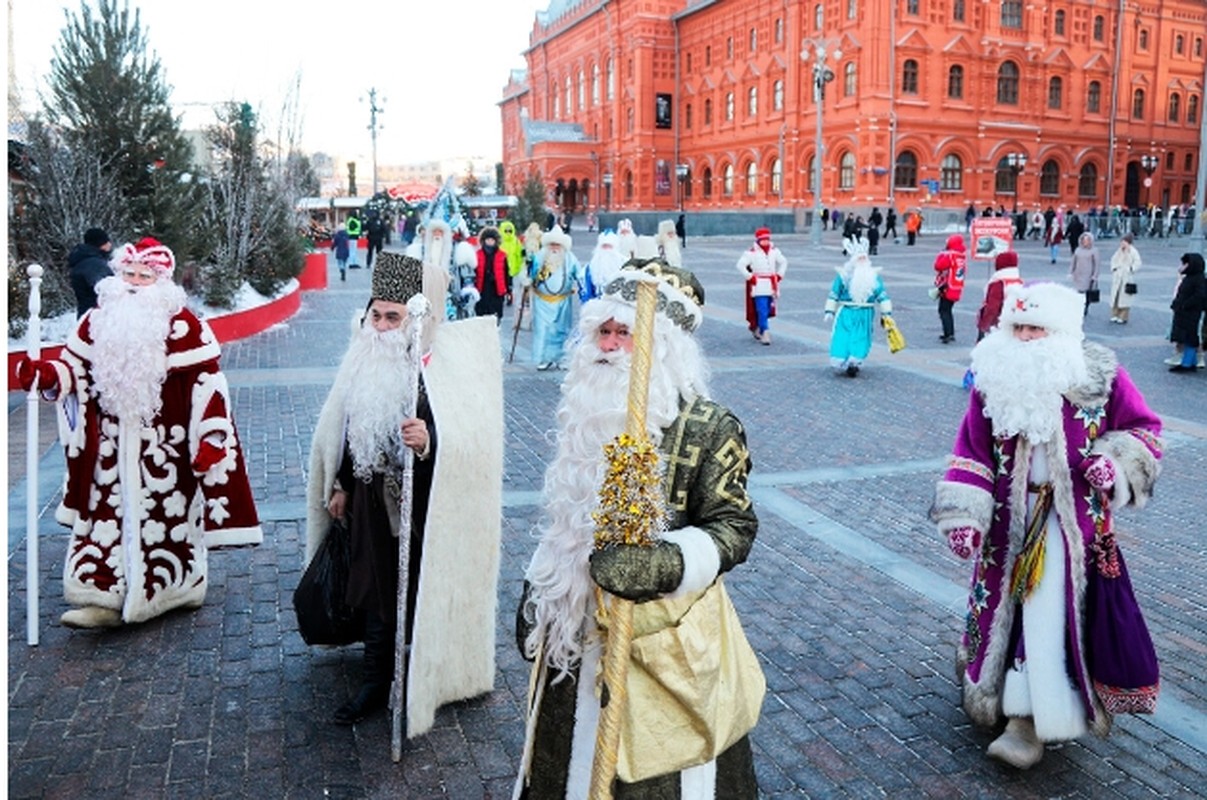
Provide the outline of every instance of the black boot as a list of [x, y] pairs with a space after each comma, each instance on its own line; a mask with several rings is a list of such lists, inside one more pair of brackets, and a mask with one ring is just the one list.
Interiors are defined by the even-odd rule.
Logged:
[[366, 611], [362, 685], [355, 697], [337, 709], [333, 718], [337, 724], [350, 725], [360, 722], [374, 711], [387, 707], [394, 669], [394, 643], [395, 634], [393, 626], [385, 622], [375, 613]]

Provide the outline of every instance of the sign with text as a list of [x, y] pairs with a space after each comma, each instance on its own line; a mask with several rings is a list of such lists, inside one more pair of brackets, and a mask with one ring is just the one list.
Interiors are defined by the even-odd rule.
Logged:
[[999, 253], [1012, 249], [1014, 233], [1014, 223], [1011, 217], [977, 217], [972, 220], [970, 228], [970, 240], [968, 248], [969, 257], [975, 259], [993, 261]]

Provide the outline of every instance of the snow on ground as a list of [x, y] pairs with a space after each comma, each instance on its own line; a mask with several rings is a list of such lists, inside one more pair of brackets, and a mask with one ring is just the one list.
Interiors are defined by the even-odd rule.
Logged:
[[[230, 309], [220, 309], [205, 305], [199, 297], [188, 297], [187, 306], [200, 317], [210, 319], [237, 312], [249, 310], [268, 303], [297, 290], [299, 285], [297, 279], [291, 279], [272, 297], [266, 297], [262, 295], [245, 282], [235, 295], [234, 306]], [[43, 319], [41, 323], [41, 340], [43, 345], [64, 343], [78, 321], [73, 309], [56, 317]], [[28, 345], [28, 333], [16, 338], [8, 337], [8, 352], [27, 350]]]

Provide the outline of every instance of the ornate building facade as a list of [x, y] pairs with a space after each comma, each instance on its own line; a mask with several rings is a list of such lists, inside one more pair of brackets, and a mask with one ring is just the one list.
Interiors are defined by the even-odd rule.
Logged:
[[[512, 73], [501, 99], [504, 173], [513, 192], [534, 172], [547, 184], [551, 206], [602, 212], [758, 212], [802, 227], [816, 203], [843, 208], [883, 206], [961, 209], [969, 205], [1026, 209], [1062, 205], [1081, 208], [1193, 203], [1201, 137], [1207, 39], [1207, 2], [1199, 0], [808, 0], [555, 0], [537, 15], [525, 54], [528, 69]], [[820, 141], [820, 198], [814, 194]]]

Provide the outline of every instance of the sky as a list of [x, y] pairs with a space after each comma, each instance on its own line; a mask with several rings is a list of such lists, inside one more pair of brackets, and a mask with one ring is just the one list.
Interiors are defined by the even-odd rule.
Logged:
[[[377, 164], [399, 164], [466, 156], [499, 160], [502, 148], [499, 103], [511, 70], [522, 68], [536, 12], [546, 10], [550, 0], [396, 0], [379, 3], [333, 3], [314, 0], [211, 0], [192, 4], [177, 0], [128, 0], [131, 12], [137, 9], [150, 47], [159, 57], [173, 107], [188, 129], [213, 123], [212, 103], [232, 100], [249, 102], [259, 111], [264, 131], [275, 137], [287, 96], [297, 83], [302, 148], [360, 160], [371, 158], [369, 89], [377, 89], [378, 123]], [[44, 80], [65, 23], [64, 8], [78, 16], [82, 0], [10, 0], [14, 67], [24, 109], [38, 109], [37, 88]]]

